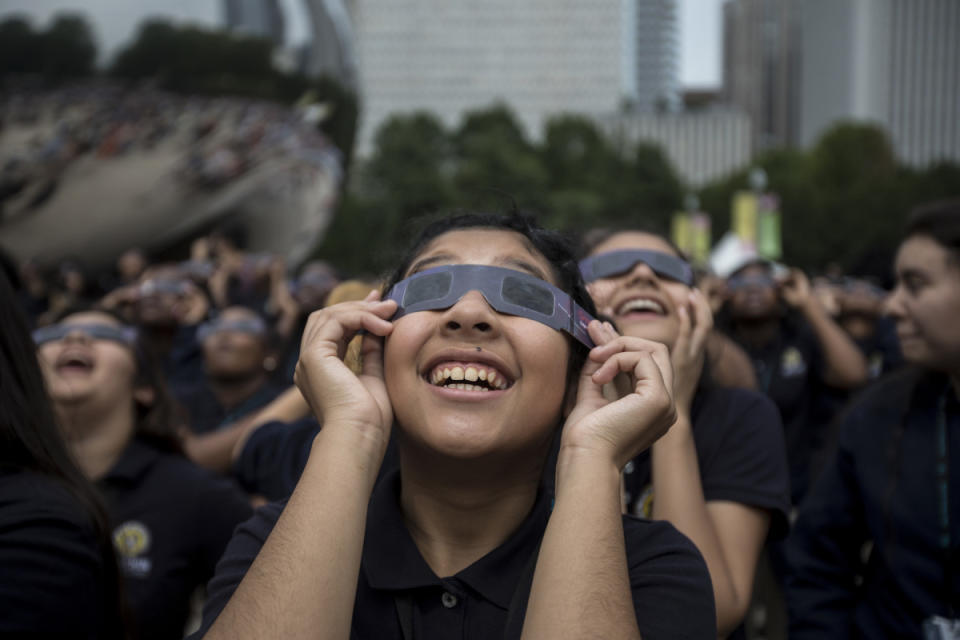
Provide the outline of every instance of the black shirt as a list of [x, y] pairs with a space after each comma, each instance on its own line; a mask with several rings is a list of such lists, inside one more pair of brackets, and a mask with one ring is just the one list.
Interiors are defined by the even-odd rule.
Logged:
[[[528, 517], [507, 541], [467, 568], [450, 577], [437, 577], [422, 557], [407, 530], [399, 503], [400, 479], [396, 471], [377, 485], [370, 502], [351, 635], [354, 640], [404, 640], [398, 616], [398, 599], [411, 598], [413, 632], [417, 640], [434, 639], [492, 640], [505, 637], [505, 628], [512, 602], [516, 610], [506, 637], [518, 639], [532, 575], [527, 569], [544, 533], [551, 509], [550, 493], [542, 492]], [[668, 523], [623, 516], [631, 588], [640, 630], [645, 640], [716, 637], [715, 614], [711, 583], [703, 559], [694, 546]], [[255, 516], [237, 530], [211, 582], [200, 634], [205, 633], [227, 603], [278, 519], [284, 505], [272, 504], [258, 510]], [[514, 604], [516, 589], [522, 589]]]
[[784, 429], [790, 473], [791, 496], [793, 504], [799, 503], [806, 491], [809, 479], [809, 467], [814, 452], [820, 448], [824, 430], [812, 418], [811, 412], [821, 383], [823, 363], [819, 343], [806, 325], [797, 326], [793, 320], [782, 322], [779, 338], [760, 348], [738, 340], [738, 344], [745, 349], [753, 364], [760, 389], [775, 403], [780, 413]]
[[[801, 508], [787, 548], [792, 571], [787, 580], [786, 595], [790, 610], [790, 638], [922, 638], [921, 622], [933, 614], [960, 619], [960, 402], [944, 376], [905, 371], [880, 381], [862, 393], [841, 415], [838, 448]], [[941, 511], [937, 433], [941, 401], [944, 405], [947, 462], [945, 466], [949, 548], [940, 549]], [[861, 553], [867, 540], [873, 544], [866, 566], [862, 566]]]
[[320, 430], [320, 425], [312, 416], [290, 423], [275, 421], [259, 426], [246, 441], [240, 456], [234, 466], [234, 473], [243, 488], [251, 494], [260, 495], [271, 501], [286, 499], [292, 492], [307, 462], [315, 436]]
[[232, 483], [196, 466], [181, 456], [162, 452], [136, 439], [126, 449], [117, 463], [97, 484], [106, 499], [128, 604], [132, 610], [141, 640], [153, 638], [182, 638], [189, 609], [189, 599], [194, 590], [209, 579], [236, 525], [251, 515], [251, 508], [244, 494]]
[[235, 407], [227, 408], [221, 404], [206, 379], [204, 379], [181, 390], [177, 397], [186, 412], [191, 431], [197, 434], [212, 433], [266, 406], [282, 393], [283, 388], [267, 380], [250, 395]]
[[30, 472], [0, 472], [0, 635], [22, 638], [28, 632], [38, 635], [97, 639], [118, 636], [116, 575], [112, 573], [90, 518], [64, 486], [45, 476]]
[[[787, 516], [790, 507], [789, 482], [783, 433], [777, 409], [768, 398], [754, 391], [706, 386], [698, 389], [691, 407], [692, 430], [703, 491], [705, 501], [731, 501], [771, 512], [771, 532], [778, 537], [786, 534], [788, 526]], [[647, 449], [624, 468], [626, 497], [630, 512], [648, 517], [652, 515], [651, 456]]]

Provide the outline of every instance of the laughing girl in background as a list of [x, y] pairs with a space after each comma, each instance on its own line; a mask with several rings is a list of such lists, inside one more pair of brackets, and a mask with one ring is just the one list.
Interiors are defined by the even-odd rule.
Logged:
[[659, 343], [669, 348], [674, 371], [674, 397], [678, 417], [668, 433], [630, 462], [624, 473], [627, 508], [629, 512], [669, 521], [696, 544], [706, 561], [712, 579], [719, 635], [742, 637], [742, 621], [749, 606], [756, 564], [771, 525], [779, 535], [786, 531], [786, 515], [789, 505], [787, 469], [781, 424], [775, 406], [760, 393], [743, 389], [722, 388], [712, 383], [705, 369], [705, 346], [712, 327], [712, 314], [705, 296], [693, 286], [692, 268], [666, 239], [645, 231], [594, 232], [592, 246], [581, 267], [599, 312], [613, 319], [623, 335]]

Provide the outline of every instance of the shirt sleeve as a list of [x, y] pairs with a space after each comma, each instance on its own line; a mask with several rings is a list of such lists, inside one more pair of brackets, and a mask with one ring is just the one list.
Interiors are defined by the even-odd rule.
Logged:
[[87, 521], [78, 505], [72, 505], [65, 490], [37, 487], [32, 481], [29, 486], [17, 480], [18, 488], [14, 496], [8, 490], [0, 491], [0, 635], [6, 636], [29, 632], [33, 634], [61, 634], [65, 637], [96, 638], [104, 632], [104, 614], [110, 608], [105, 598], [112, 597], [106, 588], [104, 558], [91, 522]]
[[197, 556], [194, 563], [194, 569], [198, 572], [200, 580], [205, 582], [213, 575], [216, 565], [232, 536], [235, 528], [251, 516], [252, 510], [249, 500], [233, 481], [227, 479], [205, 474], [203, 478], [204, 482], [197, 482], [194, 523], [196, 523]]
[[771, 532], [774, 537], [784, 537], [788, 529], [788, 514], [790, 506], [789, 476], [783, 428], [778, 409], [769, 398], [757, 392], [738, 389], [723, 389], [729, 400], [726, 409], [726, 418], [722, 429], [718, 429], [717, 416], [711, 413], [703, 417], [708, 421], [707, 428], [697, 431], [697, 438], [720, 439], [709, 453], [709, 459], [699, 461], [705, 501], [732, 501], [751, 507], [767, 510], [771, 513]]
[[624, 531], [626, 539], [631, 590], [639, 628], [644, 640], [670, 639], [675, 640], [716, 638], [716, 616], [712, 585], [705, 562], [693, 543], [667, 522], [647, 520], [624, 515]]
[[262, 495], [271, 501], [286, 499], [292, 492], [307, 462], [313, 441], [320, 428], [315, 420], [309, 419], [292, 423], [270, 422], [258, 427], [248, 439], [235, 466], [234, 472], [243, 487], [252, 494]]
[[286, 502], [273, 502], [258, 509], [251, 518], [238, 527], [217, 565], [217, 570], [207, 587], [207, 599], [203, 606], [203, 618], [197, 631], [188, 640], [198, 640], [204, 636], [227, 605], [245, 575], [279, 519]]
[[790, 639], [843, 639], [852, 637], [852, 623], [855, 604], [855, 578], [859, 565], [860, 549], [867, 536], [861, 498], [855, 474], [855, 460], [852, 445], [855, 432], [852, 424], [843, 424], [838, 446], [822, 475], [802, 506], [793, 532], [788, 540], [787, 553], [791, 567], [785, 586], [790, 618]]

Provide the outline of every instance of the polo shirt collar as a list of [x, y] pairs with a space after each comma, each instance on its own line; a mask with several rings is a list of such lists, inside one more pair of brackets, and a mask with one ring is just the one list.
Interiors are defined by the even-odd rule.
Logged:
[[[399, 591], [431, 586], [440, 586], [441, 582], [423, 558], [407, 530], [400, 504], [400, 479], [399, 470], [380, 481], [375, 489], [369, 506], [363, 554], [363, 570], [371, 587], [375, 589]], [[541, 490], [531, 511], [518, 528], [503, 544], [454, 576], [500, 608], [507, 610], [532, 554], [536, 552], [549, 518], [551, 497]]]
[[134, 481], [146, 473], [155, 462], [160, 454], [157, 450], [134, 437], [130, 442], [116, 463], [102, 479], [106, 481]]

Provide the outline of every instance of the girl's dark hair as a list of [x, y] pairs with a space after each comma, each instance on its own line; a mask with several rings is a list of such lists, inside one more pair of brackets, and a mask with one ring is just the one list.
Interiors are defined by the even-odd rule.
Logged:
[[108, 623], [117, 625], [113, 630], [113, 637], [122, 637], [122, 611], [118, 571], [111, 538], [111, 529], [108, 518], [97, 493], [72, 459], [60, 432], [45, 386], [27, 320], [15, 299], [15, 294], [5, 275], [0, 271], [0, 468], [12, 471], [29, 471], [49, 477], [66, 488], [89, 518], [99, 541], [104, 565], [104, 574], [110, 587], [105, 604]]
[[[424, 227], [400, 260], [396, 268], [386, 280], [385, 292], [402, 279], [413, 262], [432, 240], [448, 232], [471, 229], [486, 229], [512, 231], [520, 234], [529, 242], [533, 249], [543, 256], [549, 263], [558, 288], [570, 295], [572, 299], [591, 315], [596, 316], [596, 308], [587, 291], [580, 273], [573, 244], [569, 238], [558, 232], [541, 227], [532, 216], [515, 211], [507, 215], [479, 212], [462, 212], [435, 220]], [[567, 336], [571, 349], [566, 382], [571, 382], [579, 374], [588, 354], [587, 348], [572, 337]]]
[[960, 198], [937, 201], [919, 206], [911, 211], [907, 221], [905, 237], [920, 235], [928, 236], [949, 251], [955, 262], [960, 266]]
[[[133, 346], [136, 364], [135, 387], [147, 387], [153, 389], [154, 395], [152, 403], [148, 406], [136, 402], [135, 436], [166, 452], [182, 454], [183, 450], [181, 442], [176, 432], [177, 420], [176, 406], [170, 395], [157, 358], [153, 351], [147, 347], [141, 333]], [[121, 324], [126, 325], [127, 321], [115, 310], [89, 305], [77, 305], [68, 308], [57, 315], [56, 322], [78, 313], [94, 312], [110, 316]]]

